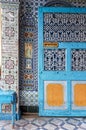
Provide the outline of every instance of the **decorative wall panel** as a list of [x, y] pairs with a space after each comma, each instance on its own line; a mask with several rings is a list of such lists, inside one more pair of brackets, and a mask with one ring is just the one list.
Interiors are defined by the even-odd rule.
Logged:
[[71, 42], [76, 41], [78, 41], [83, 42], [81, 41], [86, 41], [86, 28], [85, 30], [86, 26], [86, 14], [66, 14], [62, 13], [64, 14], [51, 13], [48, 13], [44, 14], [44, 41], [73, 41]]
[[30, 90], [34, 90], [35, 89], [34, 82], [33, 67], [33, 54], [34, 56], [33, 51], [33, 45], [34, 41], [33, 43], [34, 33], [34, 27], [30, 27], [26, 26], [21, 30], [20, 45], [20, 90], [28, 90], [26, 91]]
[[86, 49], [73, 49], [71, 52], [72, 57], [71, 61], [72, 59], [72, 69], [71, 67], [72, 71], [86, 71]]
[[[18, 26], [18, 20], [19, 14], [18, 16], [19, 10], [18, 12], [19, 6], [18, 0], [11, 1], [7, 1], [5, 0], [1, 2], [1, 7], [0, 5], [2, 15], [2, 19], [1, 19], [2, 24], [1, 28], [2, 30], [1, 37], [2, 53], [2, 59], [1, 76], [1, 81], [3, 85], [1, 87], [0, 85], [1, 89], [6, 90], [12, 90], [16, 91], [17, 95], [17, 111], [18, 113], [19, 101], [19, 74], [18, 76], [19, 71], [18, 66], [19, 68], [19, 59], [18, 61], [19, 57], [18, 58], [19, 51], [18, 53], [19, 49], [18, 46], [19, 43], [18, 38], [19, 40], [18, 32], [19, 34], [18, 28], [19, 24]], [[10, 110], [10, 107], [12, 106], [6, 105], [6, 108], [3, 104], [3, 110], [6, 112]], [[9, 109], [7, 109], [8, 107]]]
[[38, 92], [37, 91], [33, 91], [23, 90], [24, 91], [20, 90], [20, 102], [21, 106], [38, 106]]
[[44, 49], [44, 70], [53, 70], [51, 71], [58, 70], [65, 70], [65, 57], [66, 59], [65, 54], [65, 49]]
[[72, 103], [73, 101], [72, 105], [72, 109], [75, 110], [86, 110], [86, 81], [72, 81]]
[[[44, 81], [44, 109], [49, 109], [47, 110], [52, 109], [50, 110], [55, 109], [67, 109], [66, 103], [67, 101], [67, 85], [66, 81]], [[65, 94], [64, 92], [65, 90]]]

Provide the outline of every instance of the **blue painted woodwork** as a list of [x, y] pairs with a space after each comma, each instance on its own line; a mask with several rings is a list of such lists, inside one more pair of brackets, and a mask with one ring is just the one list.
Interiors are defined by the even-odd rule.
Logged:
[[[4, 115], [8, 117], [8, 114], [6, 114], [6, 115], [2, 113], [2, 104], [12, 104], [12, 116], [11, 114], [12, 118], [11, 117], [12, 121], [12, 127], [14, 127], [14, 122], [16, 118], [16, 93], [14, 91], [10, 90], [6, 91], [0, 90], [0, 119], [4, 118], [3, 114]], [[2, 118], [2, 116], [3, 116], [3, 117]]]
[[[46, 47], [43, 46], [44, 41], [43, 34], [43, 24], [44, 13], [59, 13], [82, 14], [86, 14], [86, 8], [72, 8], [54, 7], [41, 7], [39, 8], [38, 23], [38, 79], [39, 97], [39, 115], [42, 116], [86, 116], [86, 107], [81, 107], [75, 106], [75, 109], [73, 109], [73, 101], [72, 97], [74, 96], [73, 94], [73, 90], [72, 85], [75, 81], [79, 83], [79, 82], [83, 83], [85, 82], [86, 84], [86, 70], [82, 71], [72, 71], [71, 68], [71, 51], [74, 49], [86, 49], [86, 42], [59, 42], [57, 41], [59, 45], [57, 48], [56, 47], [50, 48], [52, 47], [47, 47], [47, 48], [52, 49], [65, 49], [66, 59], [66, 67], [65, 71], [45, 71], [44, 68], [44, 50]], [[64, 105], [62, 110], [61, 107], [54, 108], [53, 106], [50, 110], [49, 108], [45, 109], [45, 90], [45, 84], [46, 80], [48, 83], [49, 81], [56, 82], [58, 83], [62, 81], [63, 82], [65, 81], [67, 85], [65, 90], [64, 90], [66, 94], [65, 95], [65, 100], [66, 98], [65, 104], [65, 108]]]

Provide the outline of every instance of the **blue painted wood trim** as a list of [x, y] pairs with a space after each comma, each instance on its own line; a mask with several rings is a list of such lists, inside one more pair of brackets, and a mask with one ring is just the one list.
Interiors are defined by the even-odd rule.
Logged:
[[[63, 81], [68, 79], [69, 80], [79, 81], [77, 80], [85, 81], [86, 79], [86, 71], [83, 72], [81, 71], [82, 72], [78, 71], [77, 72], [75, 71], [69, 73], [66, 71], [67, 72], [55, 71], [56, 72], [50, 71], [52, 72], [46, 71], [48, 72], [42, 72], [40, 80], [48, 81], [52, 81], [53, 80], [54, 81], [63, 80]], [[41, 86], [41, 82], [39, 85], [40, 85], [39, 88]]]
[[43, 13], [48, 13], [46, 12], [52, 13], [50, 12], [56, 13], [54, 12], [59, 13], [86, 13], [86, 8], [84, 7], [71, 7], [73, 8], [69, 7], [39, 7], [39, 11], [41, 11]]
[[[0, 120], [12, 120], [12, 114], [6, 113], [0, 113]], [[16, 116], [15, 119], [18, 120], [21, 118], [21, 115], [17, 113], [16, 112]]]
[[[40, 8], [39, 7], [38, 16], [38, 33], [39, 31], [38, 36], [38, 85], [39, 87], [41, 83], [40, 76], [41, 72], [42, 73], [43, 70], [42, 67], [43, 69], [42, 64], [42, 58], [40, 56], [41, 53], [43, 53], [43, 49], [41, 48], [41, 44], [43, 44], [43, 13], [42, 13]], [[40, 89], [42, 88], [38, 87], [39, 95], [37, 96], [41, 97]], [[38, 98], [39, 105], [41, 102], [40, 101], [42, 100]], [[40, 24], [41, 24], [41, 25], [40, 26]], [[40, 108], [40, 105], [39, 106]]]

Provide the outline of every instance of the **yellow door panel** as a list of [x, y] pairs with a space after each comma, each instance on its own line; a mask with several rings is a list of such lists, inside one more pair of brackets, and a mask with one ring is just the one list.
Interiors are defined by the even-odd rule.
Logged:
[[46, 96], [47, 94], [47, 104], [50, 106], [62, 106], [64, 103], [64, 90], [63, 85], [59, 84], [48, 84], [47, 87], [46, 92], [47, 90], [46, 94], [47, 92]]

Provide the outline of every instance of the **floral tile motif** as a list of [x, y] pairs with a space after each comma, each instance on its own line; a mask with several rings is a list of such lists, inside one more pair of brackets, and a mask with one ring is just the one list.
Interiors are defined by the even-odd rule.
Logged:
[[14, 84], [14, 76], [12, 75], [6, 75], [5, 78], [5, 83], [10, 85], [13, 84]]
[[9, 70], [14, 68], [14, 61], [10, 59], [6, 61], [5, 64], [6, 69], [10, 69]]
[[15, 32], [13, 27], [6, 27], [5, 30], [5, 35], [9, 37], [10, 39], [10, 37], [14, 37]]

